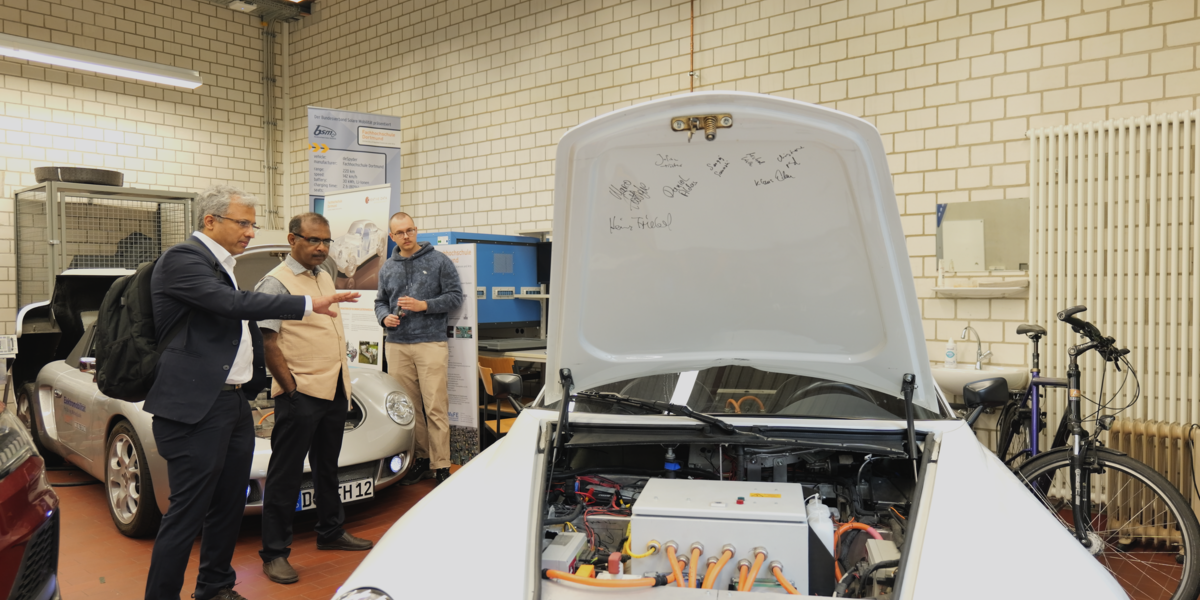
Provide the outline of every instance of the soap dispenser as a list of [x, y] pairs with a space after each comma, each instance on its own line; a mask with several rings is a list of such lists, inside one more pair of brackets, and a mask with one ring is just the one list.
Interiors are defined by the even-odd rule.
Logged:
[[944, 363], [945, 368], [956, 368], [958, 363], [957, 354], [957, 345], [955, 339], [949, 339], [946, 344]]

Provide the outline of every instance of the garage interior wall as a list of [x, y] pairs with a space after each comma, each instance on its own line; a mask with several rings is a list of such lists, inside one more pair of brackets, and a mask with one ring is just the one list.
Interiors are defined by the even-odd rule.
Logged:
[[[1200, 22], [1196, 0], [1148, 2], [955, 0], [695, 1], [695, 88], [770, 93], [829, 106], [868, 119], [880, 129], [889, 156], [932, 358], [968, 324], [976, 328], [997, 364], [1024, 364], [1028, 343], [1014, 332], [1018, 323], [1047, 317], [1027, 314], [1025, 299], [957, 300], [934, 298], [936, 203], [1028, 197], [1029, 129], [1193, 109], [1200, 90]], [[304, 205], [306, 146], [302, 109], [308, 105], [399, 115], [404, 119], [404, 204], [415, 212], [419, 227], [509, 233], [550, 228], [555, 144], [567, 129], [598, 114], [689, 89], [689, 3], [685, 1], [377, 1], [320, 3], [316, 16], [291, 25], [294, 159], [294, 205]], [[962, 361], [974, 361], [974, 344], [959, 343]]]
[[[1049, 317], [1028, 314], [1025, 299], [955, 300], [934, 298], [936, 203], [1028, 197], [1029, 129], [1194, 109], [1200, 89], [1200, 23], [1197, 0], [1143, 2], [1112, 0], [948, 0], [730, 1], [695, 0], [695, 89], [754, 91], [818, 103], [866, 118], [879, 128], [887, 148], [932, 358], [969, 323], [978, 330], [995, 363], [1024, 364], [1028, 345], [1014, 334], [1017, 323]], [[307, 208], [306, 105], [402, 116], [403, 122], [403, 203], [424, 230], [451, 229], [500, 233], [550, 229], [555, 144], [568, 128], [604, 112], [689, 90], [689, 2], [677, 0], [584, 1], [325, 0], [289, 30], [291, 128], [285, 148], [293, 212]], [[2, 14], [4, 32], [31, 37], [50, 35], [111, 53], [153, 51], [153, 59], [206, 72], [206, 84], [194, 94], [4, 61], [3, 117], [5, 186], [0, 213], [0, 244], [11, 245], [11, 193], [17, 182], [32, 184], [31, 168], [43, 160], [70, 159], [57, 143], [126, 171], [131, 183], [195, 189], [228, 177], [257, 192], [261, 186], [261, 119], [253, 116], [258, 108], [258, 33], [250, 18], [194, 0], [98, 2], [105, 15], [81, 10], [77, 1], [0, 0], [20, 15]], [[0, 286], [0, 321], [11, 327], [12, 291]], [[190, 153], [189, 160], [164, 161], [175, 173], [139, 153]], [[83, 129], [122, 139], [102, 153]], [[53, 118], [79, 119], [77, 105], [88, 123], [74, 132]], [[151, 135], [146, 125], [153, 116], [171, 135]], [[974, 344], [960, 344], [960, 360], [974, 362]], [[129, 115], [88, 117], [86, 106]], [[155, 15], [152, 24], [108, 15]], [[12, 268], [0, 245], [0, 270]], [[25, 130], [53, 125], [60, 134]]]

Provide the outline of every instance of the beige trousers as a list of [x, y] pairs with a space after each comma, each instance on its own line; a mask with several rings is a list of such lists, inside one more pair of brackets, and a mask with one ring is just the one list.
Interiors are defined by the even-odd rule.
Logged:
[[448, 369], [448, 342], [432, 342], [404, 344], [386, 342], [385, 353], [388, 371], [408, 394], [415, 410], [414, 431], [416, 438], [415, 458], [429, 457], [431, 469], [450, 468], [450, 437], [448, 411], [447, 373]]

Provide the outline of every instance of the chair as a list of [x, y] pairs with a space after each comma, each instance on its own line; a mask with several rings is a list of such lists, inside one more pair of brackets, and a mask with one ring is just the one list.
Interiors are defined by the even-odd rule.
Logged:
[[[491, 368], [480, 364], [478, 368], [485, 393], [485, 404], [481, 405], [482, 424], [492, 433], [494, 439], [498, 440], [506, 434], [516, 420], [516, 417], [503, 418], [504, 414], [519, 415], [524, 407], [520, 400], [523, 387], [523, 381], [519, 375], [512, 373], [493, 373]], [[494, 413], [495, 420], [488, 420], [489, 413]]]

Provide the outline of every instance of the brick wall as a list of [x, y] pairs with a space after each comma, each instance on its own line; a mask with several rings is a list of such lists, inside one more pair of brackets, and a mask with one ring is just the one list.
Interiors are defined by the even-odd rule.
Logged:
[[[1198, 1], [1021, 0], [817, 0], [695, 1], [696, 88], [763, 92], [822, 104], [870, 119], [881, 131], [890, 160], [932, 357], [968, 323], [978, 329], [999, 363], [1021, 364], [1026, 346], [1013, 332], [1016, 324], [1030, 318], [1023, 300], [947, 300], [935, 298], [935, 204], [1027, 196], [1028, 128], [1194, 109], [1200, 88]], [[404, 126], [403, 201], [423, 228], [509, 233], [550, 227], [555, 143], [568, 128], [604, 112], [689, 89], [689, 3], [679, 0], [409, 0], [323, 0], [313, 15], [291, 25], [291, 209], [306, 207], [305, 105], [400, 115]], [[30, 182], [31, 167], [44, 161], [69, 160], [124, 169], [133, 184], [194, 190], [216, 180], [235, 180], [260, 190], [258, 34], [251, 18], [200, 2], [0, 0], [2, 31], [198, 69], [207, 84], [192, 92], [0, 60], [0, 128], [7, 140], [0, 153], [4, 190], [0, 197], [0, 270], [11, 271], [12, 189]], [[11, 323], [13, 291], [0, 271], [0, 323]], [[961, 360], [974, 361], [973, 348], [965, 348]]]
[[[1025, 300], [951, 300], [934, 298], [936, 203], [1027, 197], [1028, 128], [1193, 109], [1200, 89], [1200, 22], [1196, 0], [1133, 1], [1109, 0], [840, 0], [827, 2], [795, 0], [696, 0], [695, 51], [698, 90], [737, 90], [767, 93], [818, 103], [863, 117], [878, 126], [888, 151], [932, 357], [941, 357], [945, 342], [969, 324], [977, 329], [998, 363], [1023, 364], [1027, 345], [1015, 335], [1015, 325], [1028, 319]], [[305, 205], [304, 105], [400, 115], [404, 120], [403, 203], [416, 214], [419, 227], [503, 233], [549, 228], [555, 143], [568, 128], [597, 115], [636, 103], [689, 90], [689, 2], [677, 0], [575, 1], [369, 1], [320, 3], [317, 16], [292, 25], [295, 172], [294, 205]], [[974, 362], [974, 344], [959, 346], [963, 362]]]
[[194, 70], [201, 73], [205, 83], [195, 91], [8, 59], [0, 59], [0, 201], [0, 333], [12, 333], [17, 307], [13, 201], [15, 191], [35, 184], [34, 166], [71, 165], [120, 170], [129, 186], [194, 192], [216, 182], [236, 182], [252, 193], [262, 193], [261, 33], [255, 18], [194, 0], [0, 0], [0, 32]]

